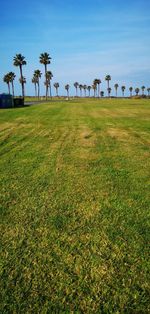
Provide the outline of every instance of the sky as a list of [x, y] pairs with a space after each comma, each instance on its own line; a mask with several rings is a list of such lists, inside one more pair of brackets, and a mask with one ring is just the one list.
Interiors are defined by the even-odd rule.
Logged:
[[[40, 69], [43, 74], [41, 80], [41, 95], [45, 95], [44, 78], [44, 67], [39, 62], [39, 57], [42, 52], [48, 52], [52, 59], [48, 68], [53, 74], [52, 84], [59, 82], [60, 86], [59, 95], [65, 95], [64, 85], [70, 84], [70, 94], [76, 94], [73, 85], [76, 80], [80, 84], [92, 85], [93, 79], [98, 78], [102, 81], [101, 88], [106, 94], [107, 86], [105, 79], [106, 74], [110, 74], [112, 78], [110, 85], [112, 89], [112, 96], [114, 93], [114, 84], [119, 83], [119, 94], [121, 94], [120, 87], [125, 84], [126, 88], [125, 95], [128, 95], [129, 85], [134, 88], [143, 86], [150, 87], [150, 0], [109, 0], [105, 1], [99, 0], [41, 0], [21, 0], [9, 0], [1, 2], [0, 35], [0, 93], [7, 92], [7, 85], [3, 81], [3, 77], [7, 72], [12, 71], [16, 73], [15, 86], [15, 91], [16, 95], [21, 95], [21, 87], [18, 80], [20, 76], [18, 67], [13, 66], [13, 58], [17, 53], [21, 53], [27, 61], [27, 65], [23, 67], [23, 75], [27, 78], [27, 83], [25, 89], [26, 95], [34, 95], [34, 86], [31, 82], [34, 70]], [[55, 91], [53, 87], [53, 95]]]

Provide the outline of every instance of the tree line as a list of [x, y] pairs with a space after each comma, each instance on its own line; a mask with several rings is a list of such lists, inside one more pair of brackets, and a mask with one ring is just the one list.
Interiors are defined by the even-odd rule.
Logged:
[[[84, 97], [87, 97], [87, 92], [89, 98], [91, 95], [91, 90], [93, 90], [93, 97], [104, 97], [104, 91], [102, 91], [100, 87], [102, 83], [100, 79], [94, 79], [93, 84], [88, 86], [84, 84], [84, 85], [77, 82], [73, 83], [76, 91], [76, 97], [80, 96], [81, 98], [84, 94]], [[48, 70], [48, 66], [51, 62], [51, 56], [46, 52], [40, 54], [39, 62], [44, 65], [44, 74], [45, 96], [47, 100], [48, 96], [52, 97], [51, 81], [53, 77], [52, 72]], [[13, 60], [13, 65], [19, 68], [20, 72], [20, 76], [19, 81], [21, 85], [22, 91], [22, 97], [26, 96], [25, 95], [25, 89], [26, 79], [23, 75], [23, 66], [27, 64], [24, 56], [20, 54], [16, 54]], [[39, 98], [40, 96], [40, 80], [42, 75], [41, 71], [38, 69], [34, 71], [33, 76], [31, 80], [34, 85], [35, 91], [35, 96]], [[8, 93], [10, 94], [12, 88], [12, 94], [14, 98], [14, 81], [16, 76], [14, 72], [9, 72], [3, 76], [3, 81], [8, 85]], [[107, 83], [107, 94], [109, 98], [111, 95], [112, 89], [110, 86], [111, 76], [106, 74], [105, 80]], [[134, 90], [132, 86], [129, 87], [130, 97], [132, 97], [134, 91], [137, 96], [139, 96], [140, 88], [135, 88]], [[56, 91], [56, 96], [59, 96], [59, 83], [57, 82], [53, 84]], [[115, 92], [115, 96], [118, 97], [118, 91], [119, 85], [117, 82], [114, 86]], [[69, 97], [69, 93], [70, 85], [66, 83], [65, 88], [67, 93], [67, 97]], [[122, 95], [124, 98], [125, 89], [126, 91], [126, 86], [121, 86]], [[146, 87], [143, 85], [141, 88], [142, 93], [143, 97], [145, 95], [145, 91]], [[148, 96], [150, 96], [150, 89], [148, 86], [147, 91]]]

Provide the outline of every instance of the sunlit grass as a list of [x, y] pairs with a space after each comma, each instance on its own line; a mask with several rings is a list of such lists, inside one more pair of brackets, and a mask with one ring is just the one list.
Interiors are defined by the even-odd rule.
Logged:
[[35, 106], [0, 111], [0, 122], [1, 210], [1, 231], [2, 235], [1, 274], [2, 279], [1, 296], [2, 313], [149, 313], [149, 264], [148, 260], [149, 222], [149, 164], [150, 126], [149, 122], [150, 114], [150, 100], [115, 100], [79, 99], [79, 100], [52, 102]]

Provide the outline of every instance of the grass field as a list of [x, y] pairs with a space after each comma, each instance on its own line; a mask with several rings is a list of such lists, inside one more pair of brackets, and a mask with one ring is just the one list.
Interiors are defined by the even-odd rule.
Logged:
[[150, 148], [150, 100], [95, 100], [82, 99], [70, 101], [59, 101], [17, 109], [0, 110], [0, 122], [1, 214], [2, 249], [1, 254], [1, 313], [102, 313], [149, 313], [149, 276], [150, 266], [148, 260], [149, 222], [150, 196], [149, 192], [150, 182]]

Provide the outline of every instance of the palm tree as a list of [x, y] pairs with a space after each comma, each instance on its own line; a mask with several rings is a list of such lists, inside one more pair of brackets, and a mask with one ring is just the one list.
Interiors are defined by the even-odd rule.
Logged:
[[78, 88], [79, 84], [80, 83], [76, 82], [75, 81], [74, 86], [76, 90], [76, 98], [78, 95]]
[[130, 95], [131, 98], [132, 96], [133, 87], [129, 87]]
[[143, 97], [144, 95], [145, 86], [143, 86], [141, 87], [142, 93]]
[[[48, 95], [49, 84], [48, 80], [45, 80], [44, 83], [45, 87], [46, 85], [47, 93], [47, 97]], [[47, 98], [46, 97], [46, 99], [47, 99]]]
[[[39, 56], [40, 63], [44, 65], [45, 71], [45, 81], [46, 79], [47, 65], [51, 63], [51, 58], [47, 52], [43, 52], [45, 53], [41, 53], [40, 58]], [[47, 100], [48, 92], [48, 86], [47, 85], [49, 84], [45, 84], [46, 86], [46, 98]]]
[[37, 78], [33, 73], [32, 83], [34, 84], [35, 88], [35, 97], [37, 97], [37, 86], [38, 80], [37, 82]]
[[47, 71], [46, 74], [46, 84], [45, 84], [47, 87], [47, 92], [49, 87], [50, 89], [50, 96], [52, 99], [51, 85], [51, 80], [53, 76], [52, 72], [51, 71]]
[[109, 88], [111, 87], [107, 88], [108, 93], [108, 97], [110, 97], [111, 92], [111, 88]]
[[89, 93], [89, 98], [90, 96], [91, 86], [88, 86], [87, 89]]
[[59, 83], [57, 82], [53, 84], [55, 85], [54, 86], [56, 90], [56, 95], [58, 98], [58, 93]]
[[94, 97], [96, 97], [96, 92], [97, 88], [96, 84], [93, 84], [92, 86], [94, 93]]
[[[26, 82], [26, 78], [23, 76], [19, 78], [19, 81], [22, 86], [25, 86]], [[25, 95], [25, 88], [23, 88], [23, 96], [24, 94], [23, 98]]]
[[100, 93], [101, 97], [104, 97], [104, 91], [101, 91]]
[[85, 98], [86, 96], [87, 85], [83, 85], [84, 92], [85, 94]]
[[42, 74], [40, 70], [38, 69], [34, 71], [34, 75], [37, 81], [38, 91], [38, 99], [40, 96], [40, 79]]
[[109, 81], [111, 80], [111, 76], [110, 75], [106, 75], [105, 79], [107, 82], [108, 89], [107, 87], [108, 94], [108, 98], [109, 96]]
[[68, 83], [66, 86], [65, 84], [65, 88], [67, 92], [67, 96], [69, 99], [69, 89], [70, 87]]
[[8, 92], [10, 95], [10, 81], [11, 83], [10, 77], [8, 72], [5, 76], [4, 74], [3, 81], [7, 84], [8, 88]]
[[22, 66], [27, 64], [25, 60], [25, 57], [20, 54], [16, 54], [16, 55], [13, 59], [14, 63], [13, 61], [14, 66], [19, 66], [20, 72], [20, 80], [22, 88], [22, 97], [24, 97], [24, 82], [23, 77]]
[[[96, 79], [93, 81], [93, 85], [96, 85], [96, 90], [98, 98], [100, 95], [100, 88], [101, 80], [100, 79]], [[97, 87], [98, 85], [98, 89]]]
[[117, 92], [119, 85], [116, 83], [114, 86], [116, 93], [116, 98], [117, 96]]
[[101, 80], [99, 79], [97, 80], [98, 88], [98, 97], [100, 97], [100, 88]]
[[124, 96], [124, 92], [126, 87], [125, 86], [121, 86], [122, 94], [123, 98]]
[[138, 96], [140, 89], [139, 88], [135, 88], [136, 97], [137, 96]]
[[79, 84], [80, 93], [80, 97], [82, 97], [82, 93], [83, 85], [81, 84]]
[[95, 88], [94, 93], [95, 91], [94, 97], [98, 96], [97, 95], [97, 79], [94, 79], [93, 84], [94, 87], [95, 85]]
[[147, 88], [148, 96], [150, 96], [150, 88]]
[[9, 72], [8, 74], [10, 78], [10, 82], [12, 87], [12, 94], [14, 98], [14, 80], [16, 76], [14, 72]]

